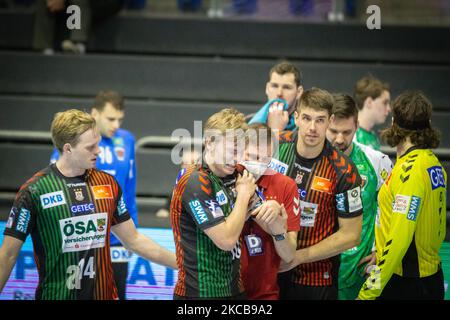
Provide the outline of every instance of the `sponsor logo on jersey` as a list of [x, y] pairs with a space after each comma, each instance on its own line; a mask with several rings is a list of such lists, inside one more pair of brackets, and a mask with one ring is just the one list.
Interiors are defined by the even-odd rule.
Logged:
[[24, 208], [21, 208], [20, 211], [18, 218], [18, 221], [16, 226], [16, 230], [25, 234], [27, 233], [27, 231], [30, 219], [30, 211]]
[[66, 204], [66, 200], [63, 191], [58, 191], [56, 192], [48, 193], [40, 196], [40, 198], [43, 209], [47, 209], [53, 207], [62, 205]]
[[263, 253], [263, 244], [262, 239], [258, 236], [253, 234], [251, 235], [246, 235], [245, 238], [246, 245], [250, 256], [255, 256], [262, 255]]
[[407, 216], [407, 219], [412, 221], [416, 221], [417, 215], [418, 214], [421, 202], [421, 198], [413, 195], [411, 198], [411, 202], [409, 208]]
[[306, 190], [304, 189], [298, 188], [298, 193], [300, 197], [300, 199], [305, 199], [307, 194]]
[[316, 176], [315, 175], [312, 183], [311, 188], [312, 189], [321, 192], [329, 193], [330, 195], [332, 187], [332, 182], [328, 179], [322, 177]]
[[94, 195], [94, 198], [99, 200], [102, 199], [113, 199], [113, 193], [111, 187], [111, 185], [99, 185], [97, 186], [92, 186], [92, 191]]
[[228, 201], [226, 196], [223, 190], [220, 190], [220, 191], [216, 193], [216, 201], [217, 201], [219, 205], [225, 205]]
[[8, 219], [5, 227], [7, 228], [11, 228], [14, 222], [15, 217], [17, 213], [17, 209], [16, 207], [12, 207], [10, 211], [9, 217]]
[[408, 209], [411, 197], [409, 196], [397, 194], [395, 197], [395, 199], [393, 205], [393, 212], [399, 213], [402, 214], [406, 214]]
[[349, 212], [351, 213], [362, 209], [361, 192], [361, 188], [359, 187], [357, 187], [348, 191], [347, 192], [348, 201], [349, 205]]
[[65, 184], [67, 185], [67, 187], [71, 188], [75, 188], [86, 187], [86, 183], [82, 182], [84, 183], [69, 183]]
[[315, 219], [317, 214], [318, 206], [317, 204], [303, 201], [300, 201], [301, 210], [300, 221], [300, 226], [305, 227], [314, 227]]
[[335, 197], [336, 201], [336, 207], [338, 211], [346, 213], [345, 204], [345, 194], [341, 193], [338, 194], [337, 193]]
[[195, 199], [191, 201], [190, 200], [189, 204], [191, 211], [196, 219], [198, 224], [200, 225], [209, 221], [208, 217], [206, 213], [201, 204], [199, 199]]
[[311, 168], [304, 167], [297, 163], [294, 163], [294, 167], [298, 169], [299, 170], [309, 172], [313, 171], [312, 170]]
[[119, 146], [114, 148], [114, 151], [118, 160], [120, 161], [124, 161], [125, 157], [125, 149], [121, 146]]
[[126, 212], [127, 212], [126, 204], [123, 198], [123, 196], [122, 194], [118, 202], [117, 208], [119, 216], [125, 213]]
[[441, 166], [435, 166], [427, 169], [430, 178], [432, 189], [433, 190], [437, 189], [437, 188], [441, 187], [445, 188], [445, 179], [442, 168]]
[[96, 214], [90, 214], [63, 219], [59, 221], [62, 240], [62, 249], [63, 253], [81, 251], [104, 247], [107, 233], [107, 227], [108, 217], [107, 213], [98, 213]]
[[215, 218], [223, 217], [225, 215], [217, 202], [217, 201], [210, 199], [212, 200], [207, 200], [205, 201], [205, 205], [206, 205], [213, 216]]
[[93, 213], [95, 210], [94, 204], [92, 203], [84, 203], [86, 204], [72, 205], [70, 208], [72, 213], [74, 214], [78, 214]]
[[269, 168], [282, 174], [286, 175], [288, 170], [288, 165], [276, 159], [272, 158], [271, 162], [269, 164], [268, 168]]

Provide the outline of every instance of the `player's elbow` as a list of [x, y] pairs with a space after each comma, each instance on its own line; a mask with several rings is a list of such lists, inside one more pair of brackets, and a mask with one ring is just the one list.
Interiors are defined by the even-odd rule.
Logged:
[[236, 241], [231, 240], [233, 239], [221, 238], [223, 239], [217, 239], [213, 240], [213, 241], [217, 247], [224, 251], [232, 251], [233, 249], [236, 245]]

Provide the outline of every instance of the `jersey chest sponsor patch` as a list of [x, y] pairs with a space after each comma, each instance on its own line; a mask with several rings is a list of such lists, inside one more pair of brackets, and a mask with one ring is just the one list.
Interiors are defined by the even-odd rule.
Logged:
[[99, 213], [95, 214], [90, 214], [59, 220], [62, 239], [62, 253], [81, 251], [98, 248], [101, 248], [105, 246], [106, 237], [108, 222], [108, 217], [107, 213]]
[[228, 201], [226, 196], [223, 190], [220, 190], [220, 191], [216, 193], [216, 201], [217, 201], [219, 205], [225, 205], [227, 202]]
[[272, 159], [268, 167], [269, 168], [280, 173], [285, 175], [287, 174], [288, 166], [288, 165], [276, 159], [272, 158]]
[[317, 215], [318, 207], [318, 205], [314, 203], [304, 202], [306, 201], [300, 201], [301, 211], [300, 227], [314, 227], [315, 220]]
[[395, 199], [393, 205], [393, 212], [402, 214], [406, 214], [409, 207], [409, 205], [411, 198], [410, 196], [403, 195], [397, 194], [395, 197]]
[[312, 189], [321, 192], [323, 192], [331, 194], [332, 188], [332, 182], [328, 179], [322, 177], [316, 176], [315, 175], [312, 183], [311, 188]]
[[63, 191], [55, 191], [57, 192], [48, 193], [40, 196], [41, 206], [42, 204], [43, 209], [46, 209], [66, 204], [66, 199]]
[[92, 191], [95, 199], [99, 200], [104, 199], [113, 199], [113, 194], [112, 190], [111, 185], [100, 185], [96, 186], [92, 186]]
[[445, 180], [443, 172], [441, 166], [435, 166], [427, 169], [427, 171], [429, 175], [432, 188], [432, 190], [434, 190], [440, 187], [446, 188], [445, 187]]

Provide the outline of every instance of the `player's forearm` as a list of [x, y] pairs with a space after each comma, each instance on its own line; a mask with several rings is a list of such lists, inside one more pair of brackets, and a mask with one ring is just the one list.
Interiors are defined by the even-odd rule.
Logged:
[[10, 275], [16, 261], [17, 256], [7, 256], [1, 249], [0, 251], [0, 293], [1, 293]]
[[238, 195], [233, 209], [230, 214], [226, 219], [225, 225], [226, 227], [226, 236], [232, 243], [236, 243], [238, 240], [242, 231], [245, 221], [246, 213], [247, 215], [248, 205], [250, 198], [242, 195]]
[[173, 269], [177, 269], [176, 258], [175, 254], [168, 250], [162, 247], [149, 238], [141, 234], [136, 237], [136, 240], [132, 242], [128, 245], [128, 249], [132, 251], [142, 257], [155, 263], [169, 267]]
[[305, 263], [309, 263], [333, 257], [349, 249], [358, 245], [360, 240], [359, 234], [351, 232], [345, 232], [340, 230], [316, 244], [312, 246], [302, 249], [296, 251], [294, 259], [297, 265]]
[[275, 248], [277, 253], [282, 260], [288, 263], [292, 262], [294, 258], [296, 250], [296, 235], [295, 238], [289, 234], [287, 234], [285, 239], [280, 241], [275, 241], [275, 238], [274, 240]]

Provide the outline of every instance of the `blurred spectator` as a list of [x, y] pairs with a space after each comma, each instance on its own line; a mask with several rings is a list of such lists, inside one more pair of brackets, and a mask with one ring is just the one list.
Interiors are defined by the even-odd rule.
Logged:
[[199, 11], [202, 7], [202, 0], [177, 0], [177, 4], [180, 11], [187, 12], [194, 12]]
[[[83, 54], [86, 49], [86, 43], [88, 39], [92, 25], [118, 13], [123, 5], [123, 0], [37, 0], [36, 13], [34, 25], [33, 46], [35, 50], [43, 51], [46, 55], [54, 52], [55, 44], [55, 37], [57, 33], [63, 31], [65, 40], [60, 44], [63, 51], [73, 53]], [[81, 16], [81, 29], [68, 30], [66, 26], [66, 21], [68, 17], [66, 10], [69, 5], [76, 5], [80, 8]]]

